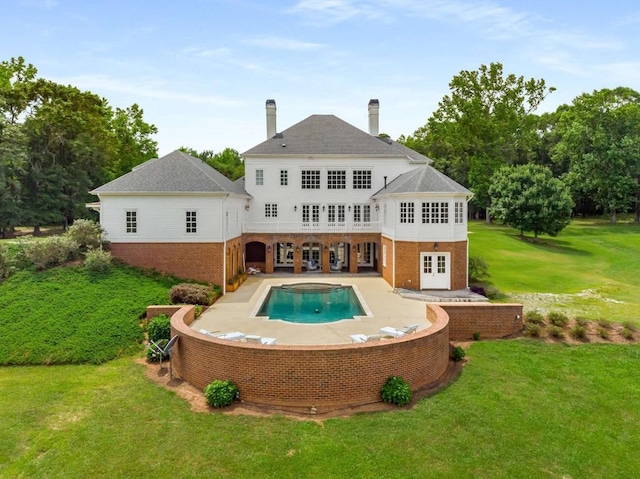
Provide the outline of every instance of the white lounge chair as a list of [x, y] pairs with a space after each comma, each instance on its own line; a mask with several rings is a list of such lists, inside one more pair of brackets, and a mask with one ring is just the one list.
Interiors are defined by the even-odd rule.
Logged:
[[276, 338], [268, 337], [264, 337], [260, 338], [260, 344], [265, 345], [272, 345], [276, 344]]
[[336, 261], [330, 265], [330, 271], [334, 272], [338, 272], [342, 270], [343, 261], [342, 260], [338, 260]]
[[262, 337], [258, 335], [247, 335], [244, 340], [248, 343], [267, 345], [272, 345], [276, 343], [276, 338], [268, 337]]
[[235, 332], [231, 332], [219, 335], [215, 335], [216, 338], [232, 341], [239, 341], [245, 338], [245, 334], [237, 331]]
[[413, 324], [402, 328], [404, 329], [400, 329], [393, 327], [384, 327], [380, 329], [380, 334], [384, 336], [396, 337], [400, 337], [415, 332], [419, 326], [419, 324]]
[[314, 258], [306, 262], [306, 267], [307, 271], [314, 271], [319, 269], [319, 265]]
[[350, 336], [352, 343], [364, 343], [373, 341], [377, 341], [381, 339], [381, 335], [379, 334], [372, 335], [358, 334], [353, 334], [355, 335], [350, 335]]
[[214, 334], [209, 331], [205, 329], [200, 329], [199, 332], [200, 333], [204, 335], [212, 337], [217, 337]]

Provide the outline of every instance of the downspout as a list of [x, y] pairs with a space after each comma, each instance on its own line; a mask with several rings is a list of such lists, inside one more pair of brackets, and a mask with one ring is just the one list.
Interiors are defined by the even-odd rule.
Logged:
[[465, 213], [466, 213], [464, 218], [466, 227], [466, 257], [467, 255], [466, 262], [466, 270], [465, 274], [466, 280], [466, 288], [469, 289], [469, 246], [468, 223], [468, 204], [471, 198], [472, 197], [467, 197], [466, 204], [467, 202], [467, 207]]
[[398, 224], [397, 206], [397, 202], [395, 198], [392, 198], [392, 202], [394, 209], [394, 227], [393, 231], [394, 231], [392, 242], [392, 259], [393, 257], [392, 266], [392, 283], [394, 290], [396, 287], [396, 240]]
[[225, 226], [226, 223], [225, 220], [228, 214], [226, 210], [226, 203], [229, 196], [228, 194], [223, 201], [222, 205], [221, 226], [221, 230], [223, 234], [223, 275], [222, 294], [225, 295], [226, 293], [226, 286], [227, 282], [226, 273], [226, 256], [227, 232]]

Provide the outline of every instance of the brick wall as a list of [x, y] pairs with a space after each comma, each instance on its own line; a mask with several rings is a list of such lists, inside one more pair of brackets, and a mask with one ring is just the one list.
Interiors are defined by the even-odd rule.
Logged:
[[[396, 271], [394, 287], [420, 290], [420, 252], [435, 252], [434, 242], [416, 242], [396, 241], [395, 248], [395, 263]], [[451, 260], [450, 271], [451, 269], [450, 287], [452, 290], [463, 289], [467, 287], [467, 241], [462, 241], [458, 242], [438, 242], [438, 252], [449, 252]]]
[[451, 340], [465, 340], [472, 339], [474, 333], [479, 333], [481, 339], [492, 339], [505, 337], [519, 332], [522, 327], [523, 306], [519, 304], [468, 303], [437, 303], [449, 315], [449, 334]]
[[222, 243], [112, 243], [110, 247], [113, 256], [137, 267], [156, 270], [182, 278], [197, 280], [220, 285], [224, 284], [224, 252]]
[[380, 401], [380, 389], [390, 375], [398, 375], [405, 378], [414, 391], [436, 384], [446, 371], [449, 360], [449, 340], [448, 319], [445, 311], [437, 305], [427, 305], [432, 326], [428, 329], [400, 338], [373, 343], [320, 346], [266, 346], [220, 340], [201, 335], [187, 327], [193, 320], [193, 306], [185, 306], [171, 317], [172, 335], [179, 334], [180, 338], [173, 349], [173, 373], [200, 389], [215, 379], [229, 379], [238, 385], [242, 400], [252, 403], [265, 404], [301, 412], [315, 406], [319, 413]]

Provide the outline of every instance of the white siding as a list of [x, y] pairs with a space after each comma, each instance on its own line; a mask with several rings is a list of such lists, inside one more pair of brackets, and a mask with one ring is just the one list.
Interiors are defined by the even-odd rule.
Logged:
[[[395, 203], [389, 204], [389, 209], [394, 211], [395, 219], [395, 231], [394, 238], [397, 240], [410, 241], [462, 241], [467, 239], [466, 200], [464, 197], [439, 195], [421, 195], [419, 196], [407, 196], [397, 197]], [[444, 203], [448, 204], [448, 208], [447, 223], [437, 222], [439, 223], [423, 223], [422, 214], [422, 203]], [[414, 204], [414, 223], [402, 223], [400, 217], [400, 204], [405, 202]], [[454, 215], [454, 201], [462, 201], [465, 205], [465, 209], [464, 222], [456, 225]]]
[[[119, 196], [101, 195], [101, 223], [106, 232], [108, 240], [112, 242], [131, 242], [135, 243], [148, 242], [220, 242], [224, 240], [223, 235], [222, 209], [225, 198], [220, 196]], [[197, 211], [197, 233], [186, 233], [186, 211]], [[126, 233], [126, 211], [136, 211], [137, 221], [137, 233]], [[234, 230], [238, 231], [239, 227]]]

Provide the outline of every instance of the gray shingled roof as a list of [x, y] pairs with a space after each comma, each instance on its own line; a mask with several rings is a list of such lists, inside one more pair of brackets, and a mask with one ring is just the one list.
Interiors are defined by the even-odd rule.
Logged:
[[292, 155], [351, 155], [375, 157], [401, 158], [422, 162], [431, 160], [391, 140], [372, 136], [333, 115], [312, 115], [271, 138], [243, 153], [243, 156], [260, 156], [264, 155], [282, 157]]
[[109, 193], [167, 193], [176, 192], [199, 193], [210, 193], [215, 192], [236, 194], [249, 196], [245, 191], [242, 183], [235, 183], [201, 160], [178, 150], [160, 158], [150, 160], [136, 167], [130, 172], [114, 180], [91, 191], [92, 194]]
[[389, 194], [408, 193], [458, 193], [470, 195], [473, 194], [469, 190], [429, 165], [424, 165], [409, 171], [399, 176], [389, 183], [386, 188], [382, 188], [372, 196], [373, 198]]

